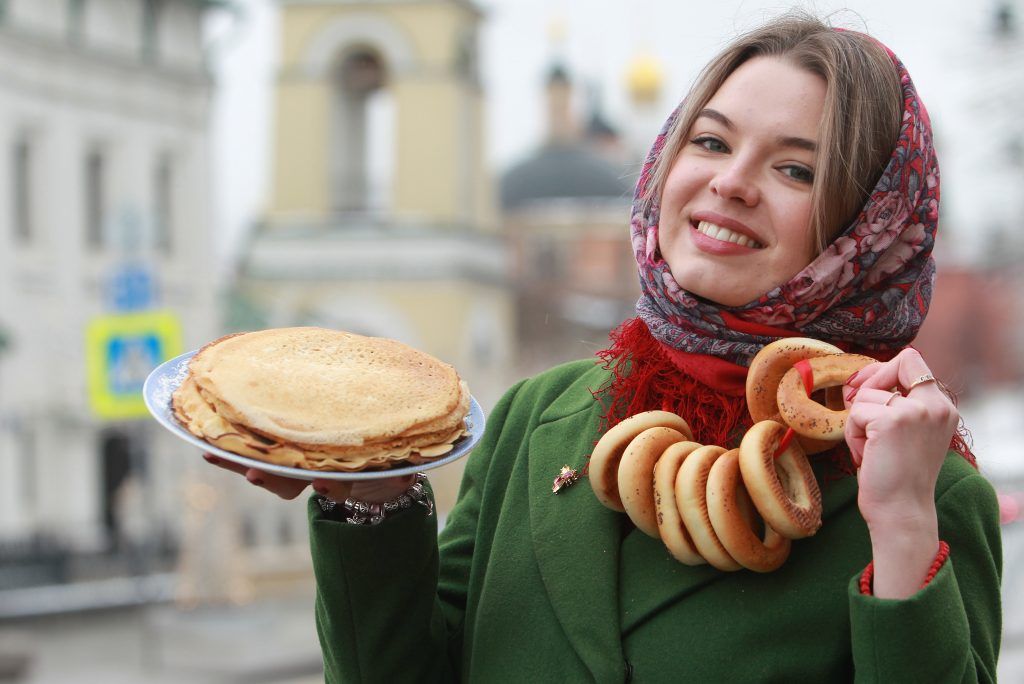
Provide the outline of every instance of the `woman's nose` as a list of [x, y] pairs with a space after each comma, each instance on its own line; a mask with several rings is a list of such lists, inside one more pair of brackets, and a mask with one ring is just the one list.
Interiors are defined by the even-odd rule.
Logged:
[[754, 176], [754, 171], [741, 160], [737, 160], [725, 166], [711, 179], [710, 188], [714, 193], [727, 200], [735, 199], [741, 201], [747, 206], [754, 206], [759, 202], [760, 192]]

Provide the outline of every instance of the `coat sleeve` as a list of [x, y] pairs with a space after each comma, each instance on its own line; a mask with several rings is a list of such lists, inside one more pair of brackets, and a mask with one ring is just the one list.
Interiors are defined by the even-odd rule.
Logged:
[[1001, 603], [1000, 590], [1002, 559], [998, 506], [994, 489], [984, 477], [974, 472], [952, 484], [936, 501], [941, 537], [950, 545], [950, 555], [932, 581], [914, 595], [903, 600], [881, 599], [861, 594], [858, 574], [849, 585], [851, 625], [856, 682], [995, 682], [1001, 631]]
[[313, 497], [308, 503], [311, 552], [316, 584], [316, 623], [324, 659], [325, 681], [332, 684], [343, 682], [457, 682], [461, 653], [462, 624], [465, 616], [468, 575], [474, 552], [481, 482], [485, 479], [490, 459], [519, 384], [504, 396], [488, 419], [485, 434], [467, 462], [457, 503], [448, 517], [439, 551], [436, 517], [417, 505], [374, 526], [351, 525], [323, 513]]

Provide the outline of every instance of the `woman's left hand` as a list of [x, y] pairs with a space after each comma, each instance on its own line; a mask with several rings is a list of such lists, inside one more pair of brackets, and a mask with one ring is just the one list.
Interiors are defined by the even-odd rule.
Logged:
[[934, 380], [922, 357], [916, 350], [907, 348], [889, 361], [869, 365], [853, 376], [844, 388], [844, 398], [850, 411], [845, 430], [845, 437], [858, 468], [859, 508], [869, 527], [887, 526], [935, 515], [934, 496], [936, 482], [959, 417], [955, 406]]

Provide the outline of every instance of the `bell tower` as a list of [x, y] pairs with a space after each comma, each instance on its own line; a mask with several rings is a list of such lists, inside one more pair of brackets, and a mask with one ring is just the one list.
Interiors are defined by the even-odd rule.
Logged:
[[478, 77], [477, 36], [482, 13], [467, 0], [423, 0], [415, 2], [281, 0], [281, 66], [275, 96], [274, 176], [269, 221], [347, 222], [369, 217], [395, 225], [410, 224], [489, 230], [494, 223], [490, 188], [484, 166], [482, 89]]
[[[469, 0], [280, 0], [280, 64], [274, 94], [272, 180], [265, 214], [251, 230], [240, 255], [227, 328], [237, 331], [310, 324], [399, 340], [453, 364], [486, 410], [513, 379], [514, 308], [505, 247], [493, 203], [492, 181], [485, 163], [482, 89], [478, 73], [477, 40], [482, 14]], [[454, 497], [461, 467], [451, 467], [432, 479], [442, 514]]]

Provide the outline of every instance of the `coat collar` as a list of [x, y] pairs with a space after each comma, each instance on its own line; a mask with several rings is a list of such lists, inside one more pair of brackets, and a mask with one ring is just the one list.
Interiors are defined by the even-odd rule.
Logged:
[[618, 580], [620, 547], [623, 519], [621, 515], [604, 507], [595, 497], [586, 478], [556, 495], [551, 492], [552, 482], [564, 463], [579, 468], [589, 454], [570, 452], [572, 446], [590, 444], [582, 435], [595, 434], [599, 412], [584, 410], [541, 425], [531, 434], [529, 446], [529, 470], [530, 530], [539, 570], [554, 612], [574, 649], [596, 681], [606, 681], [622, 674], [623, 658], [618, 607]]

